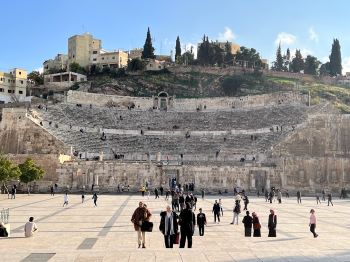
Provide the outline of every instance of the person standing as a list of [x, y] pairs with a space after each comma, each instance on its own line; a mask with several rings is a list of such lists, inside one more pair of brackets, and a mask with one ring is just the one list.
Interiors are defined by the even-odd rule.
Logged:
[[298, 204], [301, 203], [299, 204], [303, 203], [301, 201], [301, 192], [299, 191], [297, 191], [297, 202]]
[[34, 222], [34, 218], [32, 217], [30, 217], [28, 222], [25, 224], [24, 229], [25, 237], [31, 237], [33, 236], [35, 231], [37, 231], [37, 227], [35, 223]]
[[[185, 199], [182, 192], [181, 194], [180, 192], [180, 195], [178, 199], [180, 206], [180, 211], [182, 211], [184, 209], [185, 205], [184, 206], [185, 200]], [[177, 194], [179, 193], [174, 193]]]
[[272, 203], [274, 197], [274, 193], [272, 189], [269, 194], [269, 200], [272, 205]]
[[159, 195], [158, 188], [155, 188], [154, 191], [155, 195], [155, 199], [159, 198]]
[[238, 200], [235, 201], [235, 206], [233, 210], [233, 221], [230, 223], [233, 224], [235, 223], [235, 219], [236, 221], [236, 225], [238, 225], [238, 221], [240, 212], [241, 212], [241, 208], [240, 204]]
[[168, 200], [170, 192], [169, 190], [166, 191], [165, 200]]
[[205, 192], [203, 188], [201, 191], [202, 200], [204, 200], [205, 194]]
[[159, 228], [163, 235], [164, 235], [164, 239], [165, 247], [168, 248], [173, 248], [173, 243], [174, 245], [176, 235], [178, 232], [178, 217], [176, 213], [171, 210], [170, 206], [166, 206], [166, 211], [164, 211], [160, 213], [161, 219]]
[[145, 191], [146, 190], [144, 185], [143, 187], [142, 185], [141, 189], [141, 193], [142, 197], [144, 197]]
[[314, 233], [313, 234], [314, 238], [317, 238], [318, 236], [319, 235], [315, 232], [316, 224], [316, 220], [315, 211], [316, 210], [312, 209], [310, 211], [311, 216], [310, 214], [310, 220], [309, 222], [310, 232]]
[[131, 221], [133, 223], [135, 231], [137, 231], [138, 241], [138, 248], [140, 248], [142, 243], [142, 248], [145, 248], [145, 231], [141, 231], [141, 227], [144, 220], [145, 221], [147, 217], [147, 211], [143, 204], [143, 202], [139, 202], [139, 207], [135, 209], [135, 210], [132, 216]]
[[192, 237], [194, 232], [194, 228], [196, 224], [195, 217], [194, 213], [193, 213], [191, 208], [190, 203], [186, 203], [186, 207], [185, 209], [181, 211], [179, 220], [181, 228], [180, 231], [181, 231], [180, 248], [184, 248], [185, 246], [186, 240], [187, 238], [187, 244], [188, 248], [192, 248]]
[[248, 210], [247, 207], [249, 203], [248, 195], [247, 197], [245, 194], [244, 198], [243, 202], [244, 200], [244, 210]]
[[259, 219], [256, 213], [254, 212], [252, 213], [253, 221], [253, 237], [261, 237], [261, 225], [259, 221]]
[[269, 232], [268, 237], [276, 237], [277, 218], [277, 216], [275, 214], [274, 210], [270, 209], [270, 214], [268, 220], [268, 226]]
[[52, 184], [50, 188], [51, 196], [54, 196], [54, 188]]
[[322, 197], [323, 201], [325, 201], [325, 197], [326, 193], [325, 195], [325, 189], [323, 189], [322, 192]]
[[160, 193], [162, 197], [163, 195], [163, 193], [164, 189], [162, 185], [160, 188]]
[[96, 192], [94, 193], [92, 198], [94, 202], [94, 206], [97, 207], [97, 201], [98, 197]]
[[217, 219], [219, 221], [217, 222], [219, 225], [220, 221], [220, 209], [221, 209], [219, 204], [216, 199], [215, 202], [213, 206], [212, 212], [214, 215], [214, 222], [215, 224]]
[[16, 197], [16, 189], [15, 185], [14, 185], [11, 190], [11, 199], [15, 199]]
[[277, 197], [279, 205], [280, 204], [282, 203], [282, 194], [281, 190], [278, 190]]
[[265, 193], [265, 202], [268, 202], [269, 196], [269, 194], [267, 190], [266, 189], [264, 195]]
[[245, 215], [242, 221], [243, 225], [244, 223], [245, 233], [245, 237], [251, 237], [252, 228], [253, 220], [251, 216], [250, 215], [249, 211], [246, 211], [246, 217]]
[[320, 198], [318, 192], [316, 195], [316, 199], [317, 205], [320, 204], [321, 204]]
[[219, 203], [221, 214], [221, 216], [223, 216], [223, 212], [222, 201], [223, 200], [219, 199]]
[[332, 195], [330, 192], [328, 195], [328, 206], [329, 206], [330, 202], [333, 207], [332, 199]]
[[68, 206], [68, 193], [65, 193], [64, 198], [64, 200], [63, 207], [66, 206], [64, 205]]
[[204, 227], [207, 223], [205, 214], [203, 213], [202, 212], [202, 208], [199, 208], [199, 213], [197, 215], [197, 223], [199, 230], [199, 234], [200, 236], [204, 236]]

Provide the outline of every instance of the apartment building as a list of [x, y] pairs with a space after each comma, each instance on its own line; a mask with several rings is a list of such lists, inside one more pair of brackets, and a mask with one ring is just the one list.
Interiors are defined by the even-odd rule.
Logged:
[[106, 67], [107, 66], [113, 68], [119, 68], [126, 67], [128, 62], [128, 53], [120, 50], [116, 51], [108, 51], [101, 49], [99, 50], [93, 50], [93, 54], [91, 55], [90, 64], [91, 65], [96, 64], [94, 65], [98, 65], [102, 67]]
[[61, 72], [67, 70], [68, 62], [68, 55], [64, 54], [57, 54], [55, 58], [44, 61], [43, 66], [43, 70], [44, 74], [48, 74], [52, 73]]
[[22, 69], [16, 68], [14, 69], [8, 73], [2, 72], [0, 72], [0, 102], [1, 104], [6, 103], [16, 102], [25, 100], [26, 95], [27, 81], [27, 71]]

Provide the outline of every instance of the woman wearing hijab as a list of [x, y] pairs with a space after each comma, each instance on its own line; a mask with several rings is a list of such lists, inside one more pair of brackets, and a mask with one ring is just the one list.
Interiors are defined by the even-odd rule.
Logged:
[[252, 213], [253, 221], [253, 237], [261, 237], [261, 225], [259, 221], [259, 219], [256, 213], [254, 212]]

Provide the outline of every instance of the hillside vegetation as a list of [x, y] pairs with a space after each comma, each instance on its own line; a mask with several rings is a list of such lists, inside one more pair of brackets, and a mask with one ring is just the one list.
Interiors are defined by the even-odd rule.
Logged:
[[258, 72], [235, 75], [220, 75], [193, 71], [185, 73], [174, 73], [167, 71], [153, 73], [147, 72], [138, 74], [126, 75], [119, 77], [112, 76], [105, 74], [90, 77], [91, 86], [88, 91], [96, 93], [136, 96], [144, 96], [148, 97], [157, 94], [162, 91], [166, 91], [170, 95], [174, 95], [179, 98], [192, 98], [209, 97], [232, 96], [241, 96], [263, 94], [284, 91], [299, 91], [306, 94], [311, 93], [311, 104], [317, 104], [323, 99], [330, 101], [343, 113], [350, 113], [350, 88], [324, 84], [316, 81], [301, 82], [290, 78], [265, 76]]

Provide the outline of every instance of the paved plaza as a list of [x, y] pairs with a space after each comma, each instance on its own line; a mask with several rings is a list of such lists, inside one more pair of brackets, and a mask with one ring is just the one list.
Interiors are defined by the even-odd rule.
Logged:
[[[194, 236], [192, 249], [179, 249], [177, 244], [173, 250], [165, 249], [162, 235], [158, 229], [160, 218], [159, 214], [170, 202], [165, 201], [163, 197], [156, 199], [152, 196], [148, 199], [139, 195], [100, 195], [97, 203], [98, 207], [93, 207], [93, 202], [90, 195], [86, 196], [85, 203], [81, 203], [81, 195], [69, 195], [69, 207], [62, 207], [63, 201], [63, 195], [28, 195], [18, 195], [15, 200], [7, 199], [7, 195], [0, 195], [0, 208], [10, 208], [11, 237], [7, 239], [0, 239], [0, 261], [147, 261], [246, 261], [350, 261], [350, 200], [334, 200], [334, 207], [328, 207], [324, 202], [317, 206], [314, 198], [305, 198], [300, 206], [295, 198], [283, 199], [282, 205], [276, 202], [272, 204], [266, 203], [264, 198], [250, 197], [249, 211], [256, 211], [262, 224], [262, 238], [245, 238], [243, 224], [235, 225], [230, 225], [232, 218], [233, 196], [220, 196], [223, 200], [224, 215], [220, 224], [214, 224], [211, 210], [214, 201], [219, 196], [206, 196], [206, 200], [198, 199], [197, 210], [202, 207], [207, 216], [208, 222], [204, 237], [199, 237], [197, 228]], [[153, 232], [146, 234], [146, 249], [137, 249], [137, 235], [130, 220], [133, 212], [141, 200], [146, 202], [153, 215], [151, 221], [155, 222]], [[270, 207], [275, 209], [278, 217], [277, 238], [267, 238], [267, 220]], [[30, 216], [34, 216], [39, 230], [33, 238], [23, 238], [23, 226]], [[315, 208], [318, 221], [316, 231], [320, 236], [314, 240], [308, 226], [310, 208]], [[240, 215], [240, 222], [244, 216]]]

